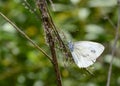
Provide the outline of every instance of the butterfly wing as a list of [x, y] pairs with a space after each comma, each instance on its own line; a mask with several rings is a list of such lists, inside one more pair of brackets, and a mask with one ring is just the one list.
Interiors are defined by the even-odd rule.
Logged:
[[85, 41], [78, 41], [80, 42], [75, 42], [73, 46], [74, 46], [74, 48], [72, 52], [71, 53], [76, 64], [81, 68], [85, 68], [93, 64], [99, 56], [100, 56], [104, 49], [104, 46], [100, 44], [95, 42]]

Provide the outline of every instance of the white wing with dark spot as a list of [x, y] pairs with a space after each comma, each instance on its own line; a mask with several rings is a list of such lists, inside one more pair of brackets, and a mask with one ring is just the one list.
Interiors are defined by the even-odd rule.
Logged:
[[96, 60], [102, 53], [104, 50], [104, 46], [99, 43], [87, 41], [81, 41], [73, 43], [73, 51], [71, 53], [75, 62], [77, 65], [78, 66], [81, 68], [85, 68], [93, 64]]

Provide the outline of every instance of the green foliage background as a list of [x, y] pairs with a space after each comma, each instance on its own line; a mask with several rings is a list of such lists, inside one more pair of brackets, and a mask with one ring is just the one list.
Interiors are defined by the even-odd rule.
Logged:
[[[65, 57], [58, 51], [58, 60], [62, 78], [62, 82], [63, 86], [105, 86], [107, 81], [107, 76], [111, 55], [112, 46], [114, 41], [115, 33], [115, 29], [106, 18], [109, 17], [116, 26], [118, 18], [118, 13], [117, 0], [53, 0], [54, 5], [56, 11], [52, 11], [51, 7], [49, 6], [50, 11], [51, 9], [51, 14], [54, 21], [56, 25], [59, 29], [61, 35], [65, 34], [67, 42], [69, 40], [76, 41], [85, 40], [89, 40], [98, 42], [102, 43], [105, 47], [105, 51], [104, 52], [93, 66], [88, 69], [95, 74], [94, 75], [94, 76], [87, 74], [85, 70], [79, 68], [73, 63], [68, 64], [67, 69], [64, 65], [64, 61], [63, 63]], [[33, 47], [34, 46], [30, 43], [19, 33], [6, 21], [0, 16], [0, 86], [56, 86], [55, 75], [52, 65], [50, 62], [43, 54]], [[33, 14], [35, 13], [30, 12], [30, 9], [27, 9], [22, 0], [0, 0], [0, 11], [10, 19], [33, 40], [44, 50], [50, 55], [50, 51], [48, 47], [45, 42], [44, 35], [44, 33], [41, 21]], [[111, 86], [120, 86], [120, 40], [118, 40], [117, 47], [115, 54], [115, 58], [113, 62], [113, 69], [111, 81]], [[32, 8], [36, 8], [36, 4], [34, 0], [27, 0], [29, 4], [30, 4]]]

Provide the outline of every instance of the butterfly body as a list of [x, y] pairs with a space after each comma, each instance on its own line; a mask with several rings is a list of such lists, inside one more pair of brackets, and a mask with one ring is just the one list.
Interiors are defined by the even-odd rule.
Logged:
[[76, 42], [74, 43], [70, 42], [69, 41], [68, 46], [71, 52], [73, 58], [78, 67], [83, 68], [89, 67], [91, 65], [95, 62], [97, 58], [101, 55], [104, 50], [104, 46], [99, 43], [88, 41], [78, 41], [80, 42]]

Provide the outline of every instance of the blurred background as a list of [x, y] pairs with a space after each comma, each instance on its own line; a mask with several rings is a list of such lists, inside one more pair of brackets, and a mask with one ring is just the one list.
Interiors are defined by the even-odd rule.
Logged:
[[[66, 68], [64, 65], [64, 58], [65, 58], [63, 54], [58, 50], [57, 52], [60, 71], [61, 71], [62, 81], [63, 86], [105, 86], [107, 81], [107, 77], [109, 66], [109, 64], [111, 60], [111, 56], [112, 46], [114, 41], [115, 35], [115, 31], [118, 19], [118, 11], [117, 0], [53, 0], [54, 6], [55, 9], [53, 11], [52, 9], [48, 0], [47, 0], [49, 4], [49, 8], [51, 12], [50, 12], [55, 24], [59, 29], [61, 35], [63, 35], [62, 31], [66, 37], [66, 41], [72, 40], [73, 42], [83, 40], [88, 40], [98, 42], [104, 45], [105, 46], [105, 50], [101, 56], [97, 59], [96, 63], [89, 68], [89, 69], [94, 75], [87, 74], [85, 70], [79, 68], [73, 63], [68, 64]], [[43, 54], [33, 47], [33, 45], [19, 33], [5, 20], [0, 16], [0, 86], [56, 86], [55, 75], [55, 73], [52, 65], [48, 59]], [[11, 20], [23, 31], [33, 40], [44, 50], [50, 55], [50, 51], [48, 47], [45, 42], [44, 32], [43, 29], [41, 20], [37, 18], [37, 17], [25, 4], [24, 0], [4, 0], [0, 0], [0, 12], [1, 12], [5, 15]], [[115, 57], [113, 63], [113, 67], [111, 81], [111, 86], [120, 86], [120, 40], [118, 40], [117, 47], [115, 54]], [[36, 4], [34, 0], [25, 0], [35, 11], [39, 13], [38, 9], [36, 9]], [[110, 18], [113, 24], [113, 26], [109, 21]]]

